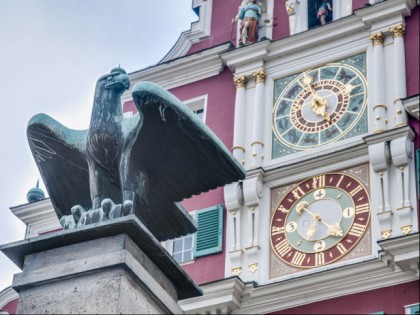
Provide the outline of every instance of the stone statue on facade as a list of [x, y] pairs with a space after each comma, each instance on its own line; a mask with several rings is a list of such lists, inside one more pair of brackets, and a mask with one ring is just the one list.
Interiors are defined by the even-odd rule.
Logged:
[[28, 123], [27, 134], [30, 147], [57, 215], [64, 228], [72, 228], [98, 222], [131, 214], [135, 214], [154, 235], [160, 241], [194, 232], [196, 228], [195, 222], [179, 202], [186, 198], [244, 178], [245, 172], [218, 138], [182, 103], [174, 96], [160, 87], [150, 82], [142, 82], [135, 84], [132, 90], [132, 98], [139, 112], [129, 119], [123, 116], [121, 104], [121, 94], [130, 87], [129, 77], [122, 68], [115, 68], [110, 73], [99, 78], [97, 82], [90, 125], [89, 129], [80, 131], [67, 128], [52, 118], [44, 114], [35, 115]]
[[258, 31], [261, 17], [262, 13], [262, 3], [256, 0], [243, 0], [238, 10], [238, 14], [234, 18], [232, 22], [234, 22], [239, 19], [241, 20], [240, 27], [240, 34], [239, 45], [242, 46], [246, 44], [250, 44], [256, 42], [258, 39]]

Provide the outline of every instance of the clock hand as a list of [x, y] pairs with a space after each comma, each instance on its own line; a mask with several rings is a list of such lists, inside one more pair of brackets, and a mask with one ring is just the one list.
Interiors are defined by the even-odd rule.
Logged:
[[328, 103], [326, 99], [325, 98], [318, 95], [315, 90], [311, 83], [313, 79], [309, 76], [307, 76], [305, 72], [304, 75], [303, 83], [309, 88], [312, 95], [312, 99], [311, 104], [312, 109], [315, 114], [322, 117], [329, 122], [330, 121], [330, 117], [326, 109], [328, 105]]
[[316, 226], [316, 222], [314, 221], [309, 227], [306, 233], [306, 236], [308, 240], [312, 240], [311, 239], [313, 235], [316, 231], [317, 227]]
[[[298, 209], [298, 213], [301, 210], [303, 210], [310, 214], [314, 219], [315, 220], [320, 222], [326, 226], [327, 228], [327, 234], [331, 236], [343, 236], [343, 232], [341, 228], [339, 223], [329, 224], [322, 220], [322, 219], [319, 213], [315, 214], [306, 208], [306, 204], [302, 204]], [[310, 235], [312, 236], [314, 232]], [[310, 227], [308, 231], [311, 229]]]

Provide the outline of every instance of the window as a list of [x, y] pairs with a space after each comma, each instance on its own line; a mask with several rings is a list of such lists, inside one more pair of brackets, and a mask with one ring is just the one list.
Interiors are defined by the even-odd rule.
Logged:
[[182, 102], [185, 104], [205, 123], [206, 119], [206, 115], [207, 99], [207, 95], [203, 95], [195, 98], [184, 101]]
[[[333, 17], [332, 5], [332, 1], [330, 0], [327, 2], [322, 1], [324, 0], [309, 0], [308, 3], [308, 29], [318, 26], [322, 25], [321, 20], [322, 19], [324, 19], [325, 23], [332, 21]], [[322, 18], [323, 14], [324, 15], [326, 16]]]
[[196, 233], [188, 235], [164, 242], [162, 244], [178, 263], [185, 263], [191, 261], [195, 258], [208, 255], [222, 251], [223, 219], [223, 205], [216, 205], [211, 207], [196, 211], [192, 216], [196, 218], [198, 228]]
[[419, 303], [415, 303], [417, 304], [413, 304], [405, 306], [405, 314], [420, 314], [419, 305]]
[[172, 255], [174, 258], [178, 263], [182, 263], [187, 262], [193, 260], [193, 234], [188, 234], [188, 235], [178, 238], [176, 238], [173, 242], [173, 250]]

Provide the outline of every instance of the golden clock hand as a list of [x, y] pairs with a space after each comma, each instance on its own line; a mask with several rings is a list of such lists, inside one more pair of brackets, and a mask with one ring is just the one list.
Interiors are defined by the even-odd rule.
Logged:
[[315, 220], [320, 222], [326, 226], [327, 228], [327, 234], [331, 236], [343, 236], [343, 232], [339, 223], [335, 223], [331, 225], [322, 220], [321, 216], [317, 212], [317, 214], [312, 213], [311, 211], [306, 208], [305, 204], [302, 204], [300, 208], [301, 209], [309, 213], [314, 219]]
[[308, 240], [312, 240], [311, 239], [313, 235], [316, 231], [317, 227], [316, 226], [316, 222], [314, 221], [309, 227], [306, 233], [306, 236]]
[[328, 105], [326, 98], [322, 97], [316, 93], [316, 92], [312, 84], [313, 79], [305, 73], [304, 74], [303, 82], [306, 87], [309, 88], [312, 95], [311, 107], [313, 111], [316, 115], [321, 116], [326, 120], [329, 122], [330, 121], [330, 117], [326, 109]]

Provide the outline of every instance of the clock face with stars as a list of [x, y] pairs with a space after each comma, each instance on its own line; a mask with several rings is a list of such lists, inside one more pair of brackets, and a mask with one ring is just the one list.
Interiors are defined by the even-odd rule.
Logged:
[[312, 268], [330, 264], [349, 254], [366, 232], [370, 221], [370, 198], [366, 187], [357, 178], [345, 173], [327, 173], [307, 179], [291, 188], [279, 202], [272, 215], [270, 229], [270, 237], [272, 250], [279, 259], [288, 265], [299, 268]]
[[275, 97], [272, 115], [272, 157], [276, 158], [296, 152], [307, 150], [339, 140], [367, 132], [367, 91], [365, 53], [339, 61], [327, 64], [320, 67], [289, 76], [275, 81]]

